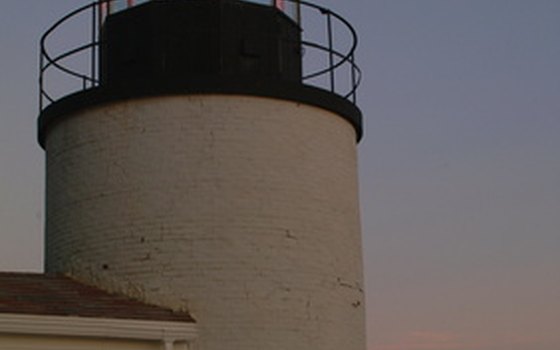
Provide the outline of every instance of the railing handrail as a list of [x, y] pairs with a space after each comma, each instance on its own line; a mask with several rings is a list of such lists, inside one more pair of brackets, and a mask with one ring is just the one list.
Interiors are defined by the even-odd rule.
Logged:
[[[97, 66], [99, 59], [98, 55], [101, 42], [100, 32], [102, 18], [101, 5], [112, 3], [120, 0], [96, 0], [88, 4], [80, 7], [68, 13], [53, 24], [42, 36], [40, 40], [39, 101], [40, 112], [45, 109], [47, 104], [55, 102], [57, 98], [48, 93], [45, 84], [45, 74], [52, 69], [64, 74], [81, 80], [83, 90], [97, 86], [100, 82]], [[328, 55], [329, 63], [324, 67], [311, 72], [303, 72], [302, 82], [306, 83], [313, 79], [324, 76], [329, 78], [330, 86], [326, 88], [320, 84], [310, 84], [330, 91], [356, 103], [357, 89], [361, 81], [361, 71], [355, 62], [355, 54], [358, 43], [358, 35], [350, 23], [340, 15], [326, 8], [307, 1], [295, 0], [285, 0], [285, 1], [316, 10], [321, 15], [326, 16], [327, 26], [327, 44], [322, 44], [318, 41], [307, 40], [301, 18], [298, 18], [304, 37], [301, 43], [302, 47], [314, 48]], [[88, 43], [73, 48], [53, 56], [48, 50], [48, 39], [68, 21], [88, 11], [92, 11], [91, 27], [91, 38]], [[351, 39], [351, 45], [343, 52], [335, 47], [333, 36], [333, 19], [339, 22], [349, 34]], [[85, 51], [91, 52], [90, 68], [86, 72], [76, 71], [63, 64], [63, 60], [81, 54]], [[350, 67], [350, 91], [339, 93], [336, 84], [336, 74], [341, 67]], [[301, 16], [301, 10], [298, 8], [298, 16]]]
[[[52, 58], [47, 49], [46, 42], [50, 35], [67, 21], [84, 12], [90, 9], [93, 9], [95, 15], [96, 8], [104, 1], [96, 1], [78, 8], [68, 13], [57, 21], [41, 36], [40, 43], [40, 73], [39, 82], [40, 86], [39, 103], [40, 111], [44, 110], [43, 97], [45, 97], [51, 103], [56, 101], [46, 92], [44, 85], [44, 75], [47, 69], [52, 66], [65, 73], [82, 79], [86, 78], [94, 84], [98, 84], [98, 80], [93, 76], [89, 77], [82, 73], [74, 71], [58, 63], [60, 61], [75, 54], [83, 51], [89, 48], [93, 48], [99, 44], [98, 38], [92, 36], [92, 41], [88, 44], [75, 48], [57, 56], [56, 58]], [[94, 20], [92, 27], [96, 25]], [[95, 61], [90, 64], [94, 65]], [[45, 59], [47, 63], [45, 65]]]

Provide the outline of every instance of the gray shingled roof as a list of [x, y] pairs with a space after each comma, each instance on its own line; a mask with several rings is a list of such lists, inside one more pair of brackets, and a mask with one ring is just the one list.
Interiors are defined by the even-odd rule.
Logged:
[[123, 319], [184, 322], [194, 322], [193, 318], [186, 312], [175, 312], [169, 309], [146, 304], [121, 295], [107, 293], [94, 287], [85, 285], [65, 276], [27, 273], [0, 273], [0, 313], [59, 316], [70, 316]]

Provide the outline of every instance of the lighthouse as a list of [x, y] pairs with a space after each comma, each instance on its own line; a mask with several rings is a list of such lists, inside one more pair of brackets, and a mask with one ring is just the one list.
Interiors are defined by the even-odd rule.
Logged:
[[[356, 147], [362, 135], [362, 116], [355, 99], [360, 74], [354, 62], [356, 35], [349, 22], [330, 10], [305, 1], [175, 0], [133, 1], [100, 1], [85, 6], [60, 19], [43, 37], [41, 48], [41, 106], [38, 139], [46, 154], [46, 273], [69, 275], [82, 283], [153, 305], [191, 314], [199, 330], [192, 347], [197, 350], [365, 350], [364, 306]], [[48, 42], [76, 16], [85, 16], [91, 36], [75, 47], [54, 54]], [[59, 75], [74, 82], [57, 96], [50, 88]], [[308, 31], [325, 34], [315, 41], [306, 37]], [[82, 63], [69, 62], [75, 57], [86, 57]], [[335, 38], [344, 37], [340, 49]], [[305, 20], [307, 12], [317, 18]]]

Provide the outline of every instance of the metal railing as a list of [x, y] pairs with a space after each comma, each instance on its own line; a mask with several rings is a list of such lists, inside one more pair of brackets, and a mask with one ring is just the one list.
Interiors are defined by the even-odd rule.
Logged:
[[[108, 4], [121, 0], [98, 0], [72, 11], [53, 24], [43, 35], [40, 40], [39, 75], [39, 107], [41, 112], [52, 103], [69, 94], [99, 86], [100, 82], [99, 61], [99, 49], [101, 45], [101, 29], [104, 18], [107, 14]], [[292, 0], [283, 0], [298, 5], [298, 21], [302, 28], [303, 72], [302, 83], [330, 91], [356, 103], [357, 90], [361, 79], [361, 72], [355, 61], [355, 54], [358, 40], [357, 35], [351, 24], [341, 16], [330, 10], [306, 1]], [[62, 42], [66, 43], [68, 37], [74, 37], [77, 31], [81, 31], [84, 38], [79, 40], [79, 43], [70, 47], [58, 48], [50, 42], [56, 37]]]

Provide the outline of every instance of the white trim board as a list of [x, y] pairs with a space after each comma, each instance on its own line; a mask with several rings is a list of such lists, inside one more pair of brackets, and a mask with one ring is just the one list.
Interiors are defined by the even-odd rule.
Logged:
[[36, 335], [49, 335], [83, 337], [138, 340], [158, 340], [168, 342], [190, 342], [197, 337], [197, 328], [195, 323], [162, 321], [98, 318], [90, 317], [58, 316], [8, 314], [0, 314], [0, 333]]

